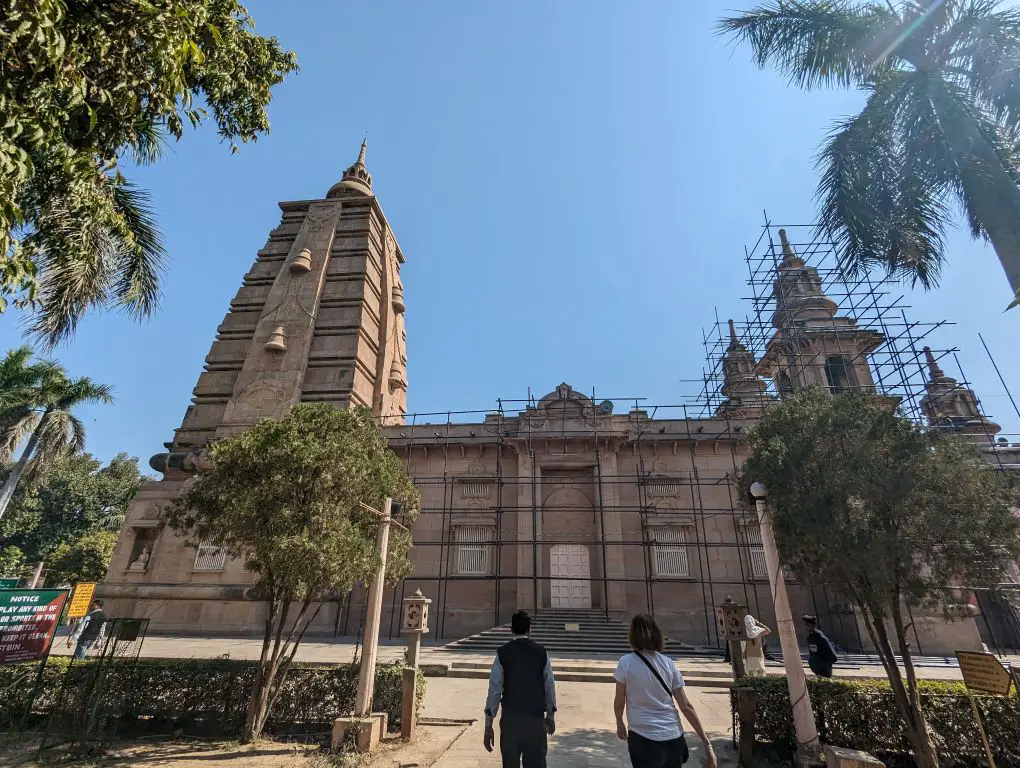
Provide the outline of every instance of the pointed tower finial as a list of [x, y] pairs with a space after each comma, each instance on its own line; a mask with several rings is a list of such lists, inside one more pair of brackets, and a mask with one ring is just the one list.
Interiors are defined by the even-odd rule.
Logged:
[[733, 349], [740, 345], [736, 332], [736, 331], [733, 319], [729, 319], [728, 324], [730, 339], [730, 349]]
[[341, 181], [334, 185], [327, 194], [327, 198], [331, 198], [340, 194], [341, 190], [348, 189], [356, 190], [368, 195], [372, 195], [372, 178], [366, 167], [367, 137], [366, 135], [360, 147], [358, 158], [355, 163], [344, 171]]
[[930, 347], [926, 346], [922, 348], [925, 356], [930, 378], [933, 382], [946, 376], [937, 362]]
[[795, 252], [790, 243], [785, 229], [779, 229], [778, 233], [780, 240], [784, 265], [795, 265], [800, 266], [804, 263]]

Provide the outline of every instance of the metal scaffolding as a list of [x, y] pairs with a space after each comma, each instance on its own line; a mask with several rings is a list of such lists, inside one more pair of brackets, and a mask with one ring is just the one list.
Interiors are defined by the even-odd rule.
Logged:
[[[644, 605], [628, 605], [628, 610], [652, 612], [677, 589], [678, 580], [660, 575], [655, 561], [662, 547], [651, 519], [674, 514], [692, 522], [693, 536], [682, 544], [692, 577], [683, 579], [683, 588], [699, 592], [703, 627], [696, 632], [698, 644], [722, 647], [713, 610], [728, 594], [745, 603], [756, 616], [771, 613], [767, 582], [754, 573], [756, 541], [740, 532], [749, 510], [737, 493], [738, 443], [750, 420], [730, 417], [725, 407], [726, 359], [734, 347], [729, 325], [717, 316], [703, 335], [706, 362], [702, 378], [689, 380], [690, 391], [672, 404], [653, 405], [638, 397], [600, 397], [592, 390], [589, 402], [630, 406], [635, 425], [627, 439], [634, 472], [610, 471], [603, 453], [613, 436], [601, 432], [598, 406], [590, 409], [591, 423], [555, 436], [594, 444], [594, 473], [587, 483], [593, 492], [593, 537], [574, 539], [602, 557], [597, 573], [590, 574], [592, 596], [601, 589], [601, 609], [608, 615], [608, 596], [614, 585], [640, 585]], [[554, 578], [540, 567], [540, 549], [551, 541], [540, 534], [542, 505], [537, 474], [508, 471], [508, 459], [534, 464], [549, 433], [534, 435], [531, 427], [536, 401], [530, 394], [524, 400], [497, 400], [495, 409], [409, 414], [394, 443], [426, 499], [420, 519], [440, 523], [421, 527], [439, 535], [415, 536], [414, 549], [436, 555], [419, 559], [437, 567], [417, 572], [390, 592], [387, 611], [390, 636], [399, 631], [400, 607], [409, 583], [420, 585], [434, 597], [434, 638], [446, 638], [452, 584], [482, 581], [491, 592], [491, 627], [505, 623], [517, 606], [519, 583], [526, 582], [534, 606], [540, 606], [543, 584]], [[967, 387], [955, 349], [938, 347], [938, 331], [949, 322], [910, 320], [900, 284], [868, 274], [850, 275], [837, 264], [831, 243], [817, 237], [815, 226], [787, 224], [788, 245], [806, 268], [816, 271], [823, 293], [834, 304], [829, 337], [854, 341], [864, 330], [872, 334], [858, 357], [843, 360], [847, 370], [865, 364], [872, 380], [860, 381], [835, 370], [839, 386], [862, 386], [896, 400], [904, 416], [925, 425], [922, 403], [930, 379], [926, 349], [939, 366], [959, 373], [958, 384]], [[799, 334], [820, 332], [817, 322], [807, 330], [794, 310], [776, 312], [804, 297], [784, 294], [789, 286], [779, 278], [786, 254], [778, 226], [766, 219], [759, 237], [745, 255], [748, 271], [747, 313], [732, 325], [739, 344], [760, 362], [781, 333], [786, 351], [806, 348], [796, 343]], [[452, 460], [474, 442], [493, 455], [486, 512], [494, 518], [484, 574], [459, 573], [455, 527], [458, 516], [478, 512], [458, 499], [457, 483], [464, 479], [451, 468]], [[845, 602], [825, 585], [793, 585], [846, 649], [861, 648], [859, 629]], [[654, 498], [665, 481], [653, 468], [659, 451], [669, 441], [689, 452], [691, 471], [679, 511], [657, 509]], [[729, 453], [725, 470], [708, 470], [699, 465], [699, 446], [711, 441]], [[416, 473], [412, 452], [422, 446], [441, 455], [441, 472]], [[642, 572], [611, 577], [608, 564], [639, 548]], [[636, 519], [638, 535], [607, 536], [607, 521]], [[720, 549], [736, 553], [737, 574], [713, 573]], [[781, 383], [769, 378], [759, 394], [761, 407], [783, 395]], [[342, 620], [344, 633], [357, 628], [358, 609], [351, 627], [350, 598]], [[515, 566], [521, 563], [523, 547], [531, 573], [519, 574]], [[522, 536], [517, 523], [530, 520], [530, 534]], [[464, 434], [471, 424], [485, 427]]]

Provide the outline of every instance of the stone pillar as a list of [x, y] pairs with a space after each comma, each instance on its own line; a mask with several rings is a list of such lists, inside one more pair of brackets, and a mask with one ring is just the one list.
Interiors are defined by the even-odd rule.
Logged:
[[[620, 485], [618, 481], [619, 467], [616, 449], [600, 454], [601, 467], [595, 467], [595, 481], [598, 485], [598, 474], [601, 469], [601, 484], [597, 486], [602, 498], [601, 519], [605, 529], [599, 532], [606, 542], [605, 550], [607, 562], [602, 563], [603, 571], [608, 579], [606, 599], [606, 608], [610, 611], [628, 611], [627, 603], [626, 582], [620, 580], [626, 578], [626, 553], [622, 548], [623, 535], [622, 516], [620, 509], [619, 491]], [[598, 558], [602, 557], [602, 548], [600, 544]]]
[[533, 505], [536, 510], [539, 504], [539, 492], [535, 465], [526, 445], [522, 444], [518, 449], [518, 497], [517, 528], [517, 608], [534, 611], [538, 608], [534, 598], [535, 588], [531, 577], [535, 574], [533, 540], [537, 534], [533, 527]]

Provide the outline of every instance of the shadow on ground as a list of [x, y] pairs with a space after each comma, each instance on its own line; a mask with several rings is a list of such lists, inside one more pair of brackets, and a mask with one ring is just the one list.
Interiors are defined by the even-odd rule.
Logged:
[[[552, 765], [574, 768], [629, 768], [630, 764], [626, 743], [618, 739], [615, 732], [604, 729], [572, 729], [550, 737], [548, 763]], [[720, 767], [737, 765], [736, 754], [728, 738], [713, 738], [713, 747], [718, 759]], [[691, 757], [686, 765], [696, 767], [704, 765], [704, 750], [702, 742], [695, 735], [687, 734]]]

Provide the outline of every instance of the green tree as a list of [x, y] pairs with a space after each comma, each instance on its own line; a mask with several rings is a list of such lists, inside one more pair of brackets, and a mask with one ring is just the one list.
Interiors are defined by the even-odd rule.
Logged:
[[113, 402], [112, 390], [109, 386], [97, 383], [86, 377], [71, 379], [60, 366], [49, 364], [42, 368], [40, 377], [31, 389], [31, 398], [16, 419], [4, 425], [0, 437], [0, 460], [7, 462], [21, 443], [26, 443], [20, 457], [10, 471], [0, 492], [0, 519], [3, 516], [23, 475], [27, 472], [31, 475], [58, 457], [78, 452], [84, 448], [86, 436], [84, 424], [72, 413], [74, 409], [84, 404]]
[[23, 553], [18, 547], [11, 545], [0, 547], [0, 578], [5, 577], [18, 577], [25, 561]]
[[[371, 579], [380, 562], [375, 542], [378, 519], [362, 505], [380, 509], [385, 497], [392, 497], [403, 509], [402, 523], [409, 529], [417, 514], [420, 497], [397, 456], [391, 452], [369, 410], [343, 411], [324, 404], [296, 406], [282, 421], [265, 420], [242, 434], [213, 444], [210, 454], [215, 469], [198, 475], [191, 486], [168, 510], [167, 523], [195, 547], [200, 543], [220, 548], [233, 558], [241, 558], [258, 580], [254, 591], [267, 605], [263, 644], [244, 733], [245, 740], [258, 739], [306, 630], [321, 609], [322, 601], [348, 592], [354, 584]], [[393, 529], [387, 565], [387, 578], [394, 581], [410, 573], [410, 536], [405, 530]]]
[[13, 497], [6, 516], [0, 521], [0, 541], [19, 546], [28, 562], [46, 561], [50, 565], [55, 551], [62, 546], [69, 546], [83, 537], [103, 531], [116, 533], [122, 526], [127, 507], [146, 478], [139, 472], [137, 459], [119, 454], [105, 466], [90, 454], [80, 453], [61, 457], [43, 469], [33, 482], [21, 484]]
[[719, 30], [749, 44], [758, 66], [773, 66], [801, 88], [831, 87], [856, 88], [868, 95], [862, 113], [837, 125], [819, 157], [821, 227], [835, 243], [841, 262], [853, 272], [875, 264], [932, 288], [945, 258], [943, 236], [957, 204], [963, 209], [974, 237], [986, 237], [995, 249], [1015, 297], [1020, 300], [1020, 174], [1017, 163], [1020, 146], [1020, 12], [995, 0], [904, 1], [772, 0], [741, 15], [721, 20]]
[[296, 65], [293, 54], [282, 49], [276, 40], [255, 34], [252, 18], [236, 0], [176, 0], [172, 3], [137, 0], [67, 2], [63, 0], [1, 0], [0, 5], [0, 116], [0, 311], [9, 300], [37, 307], [32, 330], [52, 342], [65, 338], [90, 307], [119, 306], [141, 316], [151, 313], [158, 302], [160, 265], [166, 255], [145, 193], [128, 184], [119, 170], [123, 157], [140, 164], [156, 161], [168, 137], [182, 138], [186, 123], [196, 127], [211, 113], [221, 137], [234, 148], [268, 131], [267, 107], [273, 89]]
[[77, 582], [99, 582], [105, 577], [118, 537], [116, 532], [99, 530], [91, 532], [71, 543], [62, 543], [54, 551], [47, 563], [47, 585], [72, 585]]
[[[888, 400], [865, 392], [832, 396], [819, 389], [807, 389], [788, 396], [766, 412], [748, 436], [748, 457], [740, 473], [745, 490], [755, 481], [766, 483], [781, 561], [806, 583], [829, 584], [853, 602], [883, 663], [918, 766], [937, 768], [938, 762], [921, 705], [907, 632], [906, 606], [941, 606], [950, 617], [962, 601], [959, 584], [974, 588], [1001, 583], [1004, 569], [1020, 557], [1020, 523], [1010, 511], [1018, 498], [1005, 474], [983, 459], [973, 446], [943, 432], [926, 432], [910, 421], [893, 413]], [[895, 655], [902, 656], [902, 673]]]

